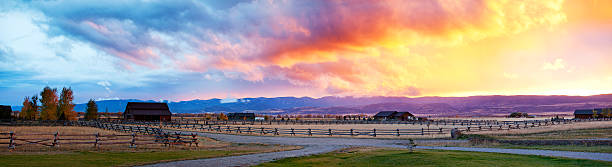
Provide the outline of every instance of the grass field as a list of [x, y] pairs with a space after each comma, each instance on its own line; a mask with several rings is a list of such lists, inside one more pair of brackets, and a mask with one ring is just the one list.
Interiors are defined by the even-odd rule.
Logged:
[[[468, 135], [471, 136], [475, 136], [481, 138], [488, 138], [506, 140], [560, 140], [601, 139], [612, 138], [612, 128], [593, 128], [591, 129], [581, 129], [561, 130], [545, 132], [520, 134], [513, 133], [511, 134], [500, 134], [478, 135]], [[564, 145], [519, 145], [487, 141], [476, 143], [469, 142], [465, 143], [449, 142], [426, 142], [420, 143], [417, 141], [417, 145], [430, 146], [445, 146], [468, 147], [487, 147], [500, 148], [523, 149], [531, 149], [552, 150], [565, 151], [588, 152], [612, 153], [612, 146], [606, 145], [590, 146], [580, 145], [582, 144], [574, 145], [570, 144]]]
[[612, 127], [604, 127], [600, 128], [579, 129], [561, 130], [557, 130], [545, 132], [530, 133], [522, 134], [511, 133], [509, 134], [501, 134], [489, 135], [489, 136], [500, 139], [520, 139], [524, 140], [531, 139], [539, 140], [544, 139], [595, 139], [608, 138], [612, 138]]
[[14, 154], [5, 154], [0, 156], [0, 166], [27, 166], [31, 167], [46, 166], [68, 166], [91, 167], [118, 166], [130, 166], [147, 164], [170, 161], [207, 158], [226, 156], [240, 155], [253, 153], [270, 152], [296, 149], [299, 147], [291, 146], [263, 145], [247, 144], [238, 145], [234, 144], [227, 147], [223, 147], [214, 149], [196, 150], [181, 150], [163, 151], [129, 152], [96, 152], [92, 151], [72, 152], [45, 153], [27, 154], [22, 153]]
[[411, 154], [406, 150], [377, 149], [367, 148], [354, 148], [330, 153], [305, 157], [293, 158], [284, 159], [259, 165], [263, 167], [288, 166], [327, 166], [331, 167], [336, 166], [432, 166], [467, 166], [471, 167], [486, 166], [531, 167], [536, 166], [540, 167], [551, 166], [612, 166], [611, 162], [572, 159], [552, 157], [489, 153], [453, 151], [423, 150], [418, 150]]

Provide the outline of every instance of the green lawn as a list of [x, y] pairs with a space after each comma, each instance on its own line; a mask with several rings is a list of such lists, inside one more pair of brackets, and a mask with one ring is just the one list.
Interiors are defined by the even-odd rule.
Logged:
[[612, 146], [594, 146], [572, 145], [531, 145], [527, 146], [521, 145], [517, 145], [501, 144], [503, 145], [493, 146], [486, 146], [489, 147], [501, 148], [520, 149], [530, 149], [551, 150], [564, 151], [583, 152], [593, 152], [608, 153], [612, 153]]
[[225, 150], [224, 149], [212, 150], [188, 150], [166, 151], [132, 152], [92, 152], [88, 151], [84, 152], [54, 153], [30, 153], [6, 154], [0, 155], [0, 166], [26, 166], [30, 167], [43, 166], [70, 166], [89, 167], [112, 166], [129, 166], [154, 163], [158, 162], [182, 160], [218, 157], [263, 152], [277, 151], [281, 149], [295, 149], [290, 147], [273, 146], [246, 146], [236, 149], [229, 148]]
[[551, 157], [507, 154], [452, 151], [430, 150], [420, 150], [410, 153], [405, 150], [399, 150], [377, 149], [378, 150], [352, 151], [343, 151], [305, 157], [284, 159], [259, 165], [264, 167], [275, 166], [332, 166], [429, 166], [433, 167], [442, 166], [464, 166], [468, 167], [489, 166], [527, 167], [564, 166], [612, 166], [611, 162], [571, 159]]
[[612, 128], [599, 128], [595, 129], [578, 129], [570, 130], [554, 131], [537, 133], [521, 134], [511, 134], [489, 135], [494, 138], [501, 139], [518, 139], [522, 140], [533, 139], [537, 140], [538, 139], [582, 139], [605, 138], [612, 138]]

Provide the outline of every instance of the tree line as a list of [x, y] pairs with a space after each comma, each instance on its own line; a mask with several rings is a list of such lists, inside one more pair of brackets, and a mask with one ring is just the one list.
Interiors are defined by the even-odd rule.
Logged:
[[42, 91], [40, 94], [40, 98], [36, 94], [30, 97], [26, 96], [24, 99], [23, 106], [19, 114], [19, 119], [30, 120], [77, 120], [77, 113], [73, 110], [75, 106], [73, 102], [74, 97], [72, 89], [64, 87], [58, 97], [58, 89], [47, 86]]

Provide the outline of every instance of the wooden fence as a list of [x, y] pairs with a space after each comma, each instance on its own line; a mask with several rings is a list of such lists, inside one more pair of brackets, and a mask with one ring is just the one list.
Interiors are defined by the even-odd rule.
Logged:
[[7, 142], [0, 142], [0, 145], [7, 145], [8, 149], [13, 149], [18, 146], [29, 145], [39, 145], [51, 147], [58, 147], [62, 145], [90, 145], [96, 148], [98, 148], [103, 145], [118, 145], [122, 144], [127, 145], [131, 148], [141, 145], [160, 144], [167, 146], [172, 145], [185, 144], [198, 146], [198, 142], [197, 135], [171, 134], [168, 133], [160, 135], [146, 135], [131, 133], [133, 134], [117, 134], [103, 135], [99, 133], [91, 134], [65, 134], [57, 132], [55, 133], [26, 133], [7, 132], [3, 133], [0, 133], [0, 140], [3, 139]]
[[[506, 125], [524, 125], [525, 123], [530, 124], [540, 124], [554, 122], [557, 124], [561, 123], [564, 124], [576, 122], [606, 121], [612, 120], [612, 118], [599, 118], [597, 119], [550, 119], [536, 120], [514, 121], [479, 120], [436, 120], [414, 121], [400, 121], [388, 120], [384, 121], [368, 120], [266, 120], [264, 121], [246, 120], [175, 120], [168, 122], [162, 122], [161, 124], [194, 124], [215, 125], [330, 125], [353, 124], [402, 124], [409, 125], [440, 126], [442, 125], [447, 126], [486, 126], [493, 125], [491, 126]], [[124, 122], [122, 123], [137, 124], [160, 124], [159, 122]]]
[[8, 149], [13, 149], [17, 146], [30, 145], [41, 145], [51, 147], [57, 147], [61, 145], [73, 145], [80, 144], [91, 145], [97, 148], [102, 145], [107, 145], [126, 144], [130, 147], [135, 147], [139, 145], [162, 144], [165, 146], [176, 145], [180, 145], [199, 146], [198, 136], [195, 134], [173, 133], [165, 132], [161, 129], [157, 128], [128, 125], [105, 123], [90, 121], [71, 121], [73, 122], [58, 125], [75, 126], [87, 126], [127, 133], [129, 134], [121, 134], [101, 135], [100, 133], [90, 134], [63, 134], [58, 132], [54, 133], [28, 133], [6, 132], [0, 133], [0, 145], [7, 145]]
[[504, 123], [496, 125], [491, 124], [487, 125], [469, 126], [460, 126], [452, 128], [429, 128], [431, 127], [416, 129], [330, 129], [312, 129], [284, 128], [246, 127], [229, 125], [195, 124], [183, 124], [175, 122], [164, 123], [160, 125], [166, 128], [183, 129], [189, 129], [203, 131], [207, 131], [231, 133], [260, 134], [258, 135], [289, 135], [293, 136], [297, 135], [312, 136], [370, 136], [374, 137], [379, 136], [395, 136], [418, 135], [427, 135], [450, 134], [451, 130], [455, 129], [466, 132], [485, 131], [495, 131], [504, 130], [523, 129], [548, 126], [564, 124], [569, 124], [577, 122], [606, 121], [610, 121], [612, 119], [607, 118], [603, 119], [586, 119], [578, 120], [572, 119], [549, 121], [551, 120], [537, 121], [513, 121], [507, 124]]
[[177, 126], [178, 124], [173, 125], [175, 126], [168, 126], [168, 128], [187, 129], [205, 131], [225, 132], [234, 133], [256, 134], [267, 135], [289, 135], [296, 136], [294, 135], [313, 136], [370, 136], [374, 137], [379, 136], [396, 136], [419, 135], [443, 134], [449, 130], [447, 129], [427, 129], [423, 128], [419, 129], [313, 129], [309, 128], [307, 129], [285, 128], [267, 128], [263, 127], [259, 128], [253, 127], [227, 126], [214, 125], [203, 126], [194, 126], [194, 124], [185, 126]]

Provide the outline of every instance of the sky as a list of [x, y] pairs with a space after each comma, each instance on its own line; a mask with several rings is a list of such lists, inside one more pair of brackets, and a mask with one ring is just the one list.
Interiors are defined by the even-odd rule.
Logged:
[[294, 96], [298, 97], [347, 96], [405, 96], [410, 97], [433, 96], [516, 95], [591, 95], [612, 93], [612, 13], [610, 0], [409, 0], [343, 0], [253, 0], [167, 1], [149, 0], [117, 1], [113, 0], [99, 1], [80, 0], [70, 1], [0, 1], [0, 104], [19, 105], [24, 97], [39, 94], [43, 87], [70, 87], [75, 91], [75, 103], [83, 103], [90, 99], [143, 99], [180, 101], [193, 99]]

